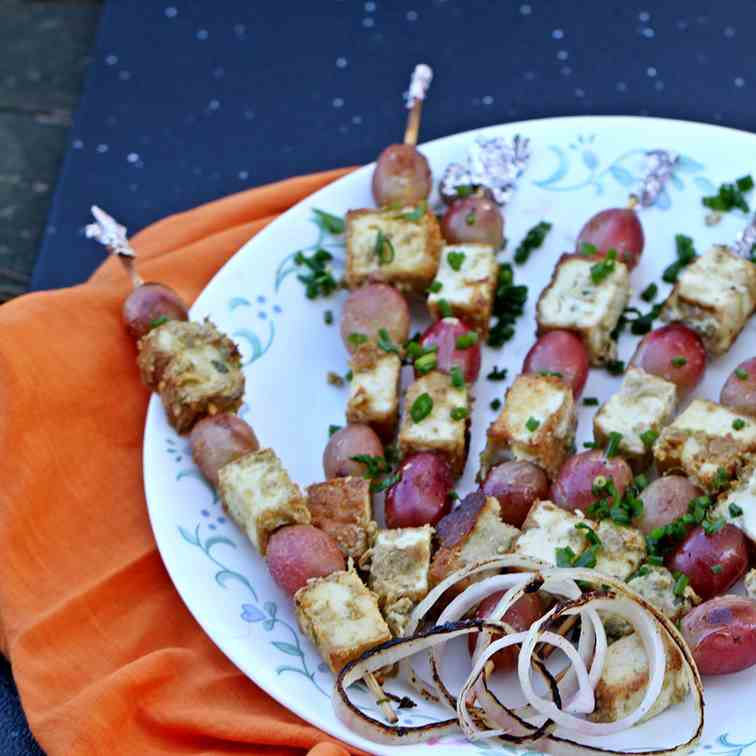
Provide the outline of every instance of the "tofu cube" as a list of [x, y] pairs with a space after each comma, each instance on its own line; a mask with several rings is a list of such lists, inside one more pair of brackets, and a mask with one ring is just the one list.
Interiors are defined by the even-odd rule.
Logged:
[[674, 588], [676, 581], [673, 575], [667, 568], [660, 566], [649, 566], [643, 575], [639, 575], [628, 581], [628, 586], [638, 593], [657, 608], [672, 621], [678, 621], [694, 607], [702, 601], [690, 586], [686, 586], [681, 596], [675, 595]]
[[746, 593], [749, 598], [756, 599], [756, 569], [752, 569], [749, 570], [744, 579]]
[[[489, 497], [477, 492], [467, 496], [458, 507], [439, 521], [436, 527], [440, 545], [433, 558], [430, 574], [431, 585], [435, 585], [454, 572], [475, 563], [486, 561], [510, 552], [520, 531], [502, 521], [499, 501], [494, 497]], [[472, 582], [467, 580], [454, 585], [453, 590], [459, 593]], [[484, 572], [478, 578], [485, 577]]]
[[[435, 370], [415, 380], [407, 389], [398, 438], [399, 448], [403, 456], [422, 451], [436, 452], [445, 457], [456, 476], [460, 476], [464, 470], [467, 453], [469, 434], [469, 398], [467, 386], [457, 388], [453, 386], [449, 375]], [[419, 397], [427, 394], [432, 402], [432, 408], [429, 414], [417, 422], [412, 416], [412, 409]], [[452, 416], [456, 410], [468, 412], [465, 416], [456, 418]]]
[[558, 507], [549, 501], [537, 501], [532, 506], [523, 524], [522, 532], [514, 544], [513, 553], [537, 560], [556, 567], [556, 549], [570, 547], [576, 556], [580, 554], [589, 546], [585, 529], [575, 527], [582, 522], [595, 528], [595, 523], [586, 519], [579, 510], [572, 513]]
[[349, 288], [354, 289], [368, 282], [382, 281], [393, 285], [402, 290], [424, 295], [438, 270], [442, 241], [439, 225], [433, 213], [429, 210], [416, 220], [407, 218], [417, 209], [412, 207], [401, 209], [362, 209], [349, 211], [346, 216], [345, 242], [346, 246], [346, 281]]
[[745, 455], [756, 450], [756, 420], [737, 414], [711, 401], [696, 399], [672, 423], [663, 430], [654, 447], [654, 454], [659, 472], [664, 473], [676, 470], [682, 471], [707, 491], [717, 491], [721, 486], [721, 477], [724, 473], [728, 479], [735, 477], [745, 461]]
[[616, 359], [617, 351], [616, 341], [610, 337], [629, 301], [631, 291], [628, 270], [622, 262], [615, 261], [613, 270], [602, 280], [594, 282], [591, 272], [597, 261], [576, 255], [563, 255], [557, 265], [551, 280], [539, 298], [536, 309], [539, 335], [552, 330], [568, 329], [575, 332], [585, 343], [592, 365], [599, 366]]
[[368, 586], [378, 597], [379, 604], [394, 635], [401, 636], [413, 606], [426, 595], [429, 589], [429, 572], [430, 568], [432, 528], [427, 525], [421, 527], [378, 531], [372, 546], [361, 566], [369, 566]]
[[653, 458], [653, 444], [645, 444], [640, 436], [648, 431], [653, 431], [659, 434], [662, 428], [671, 422], [677, 401], [677, 390], [675, 384], [650, 374], [639, 368], [631, 367], [625, 372], [621, 388], [599, 410], [594, 418], [594, 437], [601, 446], [607, 445], [611, 433], [618, 433], [622, 435], [618, 451], [631, 465], [636, 472], [648, 467]]
[[737, 480], [728, 491], [720, 495], [715, 511], [715, 517], [721, 517], [741, 530], [751, 543], [756, 545], [756, 463], [752, 462], [739, 472]]
[[268, 540], [273, 531], [285, 525], [310, 523], [310, 515], [300, 488], [291, 481], [273, 449], [263, 449], [245, 455], [223, 466], [219, 472], [219, 496], [228, 513], [241, 529], [245, 531], [251, 542], [262, 555], [266, 554]]
[[597, 550], [595, 570], [623, 581], [636, 572], [645, 559], [647, 553], [644, 535], [635, 528], [617, 524], [609, 519], [604, 519], [594, 526], [594, 530], [601, 542], [601, 547]]
[[576, 411], [572, 392], [569, 386], [558, 377], [534, 374], [525, 374], [517, 377], [507, 392], [503, 408], [498, 417], [488, 429], [486, 446], [481, 455], [481, 468], [478, 477], [483, 478], [491, 467], [503, 461], [514, 459], [531, 461], [541, 466], [550, 478], [554, 478], [573, 447], [576, 425]]
[[346, 418], [349, 423], [362, 423], [371, 426], [384, 441], [390, 441], [395, 433], [399, 412], [399, 388], [401, 368], [401, 359], [394, 353], [387, 353], [372, 343], [367, 343], [360, 346], [353, 355], [350, 364], [352, 375], [346, 411]]
[[376, 596], [366, 587], [355, 571], [339, 571], [322, 578], [311, 579], [306, 585], [298, 590], [294, 597], [296, 615], [301, 629], [313, 642], [332, 671], [336, 674], [350, 661], [357, 658], [365, 651], [391, 639], [391, 633], [380, 612]]
[[756, 308], [756, 265], [741, 257], [725, 246], [715, 246], [682, 270], [674, 287], [664, 304], [660, 317], [667, 322], [682, 322], [700, 335], [708, 352], [714, 355], [721, 355], [728, 350]]
[[[609, 645], [603, 671], [595, 690], [596, 706], [588, 718], [597, 722], [613, 722], [630, 714], [641, 702], [649, 681], [648, 662], [644, 646], [635, 632]], [[673, 704], [680, 703], [686, 698], [689, 687], [688, 676], [679, 649], [664, 635], [666, 655], [666, 668], [661, 692], [650, 710], [640, 721], [645, 721], [660, 713]]]
[[372, 518], [372, 505], [369, 481], [361, 477], [332, 478], [324, 482], [311, 485], [307, 488], [307, 505], [311, 518], [311, 523], [333, 537], [344, 554], [357, 560], [368, 550], [376, 525]]
[[445, 316], [439, 309], [441, 300], [446, 301], [451, 309], [453, 316], [465, 320], [478, 332], [485, 336], [488, 332], [498, 277], [498, 267], [493, 246], [481, 244], [463, 244], [459, 245], [447, 245], [442, 248], [440, 263], [434, 284], [441, 289], [429, 293], [427, 303], [432, 317], [437, 321]]
[[206, 319], [203, 323], [188, 321], [169, 321], [153, 329], [140, 339], [138, 362], [142, 380], [149, 388], [159, 394], [169, 421], [179, 433], [187, 433], [200, 418], [222, 412], [236, 412], [242, 403], [245, 383], [240, 354], [236, 344]]

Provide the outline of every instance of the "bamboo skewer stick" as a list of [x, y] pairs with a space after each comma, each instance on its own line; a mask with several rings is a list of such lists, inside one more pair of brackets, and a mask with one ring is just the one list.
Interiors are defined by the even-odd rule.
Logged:
[[404, 143], [413, 146], [417, 144], [423, 102], [425, 98], [433, 76], [432, 69], [425, 64], [418, 64], [413, 71], [407, 98], [407, 107], [409, 111], [404, 138]]
[[363, 678], [388, 722], [394, 724], [398, 721], [398, 717], [392, 707], [388, 698], [372, 672], [368, 672]]
[[96, 206], [92, 206], [91, 211], [96, 221], [86, 226], [84, 235], [101, 243], [121, 262], [129, 276], [134, 288], [141, 286], [144, 282], [136, 269], [136, 253], [126, 237], [126, 228], [116, 222], [114, 218]]

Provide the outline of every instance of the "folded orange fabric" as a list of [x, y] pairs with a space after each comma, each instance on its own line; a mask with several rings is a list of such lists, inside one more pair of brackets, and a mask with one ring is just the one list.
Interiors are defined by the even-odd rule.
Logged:
[[[165, 572], [149, 526], [142, 485], [141, 446], [148, 392], [138, 381], [134, 346], [119, 320], [121, 303], [129, 291], [128, 279], [113, 260], [105, 263], [86, 284], [64, 290], [31, 294], [0, 307], [0, 645], [10, 660], [31, 729], [49, 756], [89, 754], [301, 754], [312, 747], [311, 756], [346, 756], [349, 751], [280, 706], [236, 669], [204, 634], [184, 606]], [[159, 222], [134, 237], [143, 277], [172, 285], [192, 302], [212, 275], [244, 242], [285, 209], [346, 172], [341, 170], [295, 179], [245, 192]]]

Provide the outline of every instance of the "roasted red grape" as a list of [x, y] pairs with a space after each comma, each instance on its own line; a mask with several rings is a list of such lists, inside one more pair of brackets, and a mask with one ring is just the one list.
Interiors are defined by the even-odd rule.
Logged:
[[441, 221], [441, 229], [444, 239], [450, 244], [480, 243], [491, 245], [498, 249], [502, 247], [504, 242], [504, 220], [500, 209], [496, 203], [485, 195], [474, 195], [455, 200], [446, 210]]
[[602, 450], [589, 450], [574, 455], [567, 459], [552, 486], [551, 495], [553, 503], [562, 508], [571, 511], [579, 509], [584, 512], [596, 501], [607, 496], [604, 494], [595, 494], [593, 491], [596, 478], [601, 477], [612, 481], [620, 497], [633, 479], [632, 471], [626, 461], [620, 457], [607, 458]]
[[696, 497], [703, 495], [703, 491], [695, 485], [687, 478], [677, 475], [668, 475], [654, 481], [644, 489], [640, 496], [644, 506], [643, 512], [640, 518], [634, 522], [634, 526], [640, 529], [646, 535], [657, 527], [662, 527], [675, 520], [688, 512], [689, 504]]
[[439, 348], [436, 353], [438, 370], [448, 373], [456, 366], [461, 369], [465, 382], [469, 384], [473, 384], [479, 375], [481, 364], [481, 354], [480, 341], [465, 349], [457, 349], [457, 339], [461, 336], [475, 331], [459, 319], [449, 317], [438, 321], [432, 325], [422, 334], [420, 342], [422, 347], [427, 348], [435, 345]]
[[714, 598], [701, 604], [688, 613], [682, 620], [682, 633], [691, 649], [698, 668], [702, 675], [714, 675], [735, 673], [756, 664], [756, 600], [739, 596], [728, 595]]
[[571, 331], [555, 330], [546, 333], [539, 337], [526, 355], [523, 365], [522, 373], [559, 373], [563, 380], [571, 386], [575, 399], [579, 398], [582, 393], [587, 379], [589, 367], [589, 357], [583, 341]]
[[378, 341], [380, 329], [384, 329], [394, 344], [401, 345], [407, 340], [410, 326], [410, 312], [406, 300], [396, 289], [385, 284], [371, 284], [353, 291], [346, 300], [342, 312], [340, 330], [343, 341], [348, 351], [353, 352], [359, 345], [349, 337], [355, 334], [365, 336], [374, 341]]
[[169, 287], [159, 283], [144, 283], [132, 291], [123, 303], [122, 312], [122, 317], [131, 336], [135, 339], [139, 339], [152, 329], [166, 320], [177, 320], [186, 321], [188, 317], [188, 309], [177, 293]]
[[720, 396], [720, 402], [737, 412], [754, 417], [756, 417], [756, 356], [740, 364], [730, 375], [723, 387]]
[[631, 365], [638, 367], [649, 373], [674, 383], [683, 391], [692, 390], [702, 378], [706, 364], [706, 353], [701, 339], [697, 333], [680, 323], [673, 323], [661, 327], [647, 334], [638, 345], [631, 361]]
[[354, 461], [352, 457], [360, 455], [383, 457], [384, 453], [383, 446], [378, 436], [369, 426], [360, 424], [351, 424], [335, 432], [330, 438], [323, 454], [323, 466], [326, 479], [351, 476], [362, 476], [368, 471], [364, 464]]
[[[537, 593], [529, 593], [522, 596], [506, 611], [501, 620], [511, 626], [516, 632], [527, 631], [533, 623], [543, 615], [544, 611], [543, 603]], [[514, 668], [518, 657], [519, 646], [513, 646], [502, 649], [493, 655], [492, 659], [497, 670], [509, 670]], [[480, 603], [475, 614], [475, 619], [484, 619], [489, 616], [504, 594], [504, 590], [490, 595]], [[478, 634], [473, 633], [468, 636], [468, 649], [472, 656], [478, 639]]]
[[644, 247], [644, 234], [638, 215], [634, 210], [626, 208], [610, 208], [597, 213], [584, 225], [579, 234], [577, 244], [577, 252], [582, 254], [586, 251], [582, 244], [589, 244], [596, 247], [596, 257], [604, 257], [610, 249], [617, 250], [618, 259], [625, 263], [631, 271], [637, 266]]
[[432, 188], [432, 176], [429, 164], [425, 157], [415, 146], [407, 144], [393, 144], [384, 149], [377, 161], [372, 178], [372, 192], [377, 205], [382, 206], [396, 204], [402, 206], [415, 205], [429, 196]]
[[215, 488], [218, 484], [218, 476], [220, 468], [246, 454], [259, 449], [259, 443], [253, 430], [244, 420], [233, 414], [223, 413], [203, 418], [193, 428], [190, 435], [190, 443], [193, 460], [204, 476]]
[[416, 527], [428, 524], [434, 525], [449, 511], [451, 504], [450, 494], [454, 483], [450, 467], [442, 456], [430, 452], [422, 452], [405, 457], [399, 469], [401, 479], [388, 489], [385, 500], [385, 521], [388, 528]]
[[324, 577], [332, 573], [346, 568], [345, 558], [334, 539], [323, 531], [311, 525], [290, 525], [275, 531], [268, 541], [266, 553], [266, 561], [271, 575], [277, 584], [289, 595], [294, 595], [310, 578]]
[[496, 497], [501, 505], [501, 513], [503, 521], [520, 529], [530, 508], [536, 500], [546, 500], [549, 495], [549, 484], [547, 476], [539, 466], [528, 461], [516, 460], [495, 465], [488, 473], [480, 489], [485, 495]]
[[692, 529], [667, 560], [668, 569], [686, 574], [690, 585], [699, 596], [705, 600], [725, 592], [744, 575], [748, 567], [748, 555], [746, 539], [741, 530], [733, 525], [727, 524], [713, 534], [707, 535], [702, 527], [698, 526]]

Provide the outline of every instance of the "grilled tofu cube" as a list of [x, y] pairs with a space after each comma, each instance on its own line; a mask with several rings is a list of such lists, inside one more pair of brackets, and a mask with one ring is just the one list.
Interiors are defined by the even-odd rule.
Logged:
[[728, 350], [756, 308], [756, 265], [739, 256], [725, 246], [715, 246], [691, 264], [682, 270], [674, 287], [664, 304], [660, 317], [667, 322], [679, 321], [699, 333], [708, 352], [714, 355], [721, 355]]
[[750, 569], [746, 575], [744, 579], [745, 587], [748, 597], [756, 599], [756, 569]]
[[715, 517], [722, 517], [728, 522], [738, 527], [751, 542], [756, 546], [756, 462], [750, 461], [739, 473], [737, 480], [728, 491], [720, 495], [715, 511]]
[[[502, 521], [500, 505], [496, 497], [487, 497], [478, 491], [467, 496], [458, 507], [439, 521], [435, 527], [441, 545], [433, 557], [430, 574], [431, 585], [436, 585], [453, 572], [478, 562], [486, 561], [510, 552], [513, 544], [520, 531]], [[472, 582], [467, 580], [455, 585], [452, 590], [459, 593]], [[483, 572], [480, 577], [486, 576]]]
[[696, 399], [672, 423], [663, 430], [654, 447], [654, 454], [659, 471], [664, 473], [676, 470], [681, 470], [707, 491], [716, 491], [721, 488], [723, 474], [726, 481], [736, 476], [740, 468], [744, 465], [747, 453], [756, 451], [756, 421], [737, 414], [711, 401]]
[[621, 387], [599, 410], [594, 418], [594, 436], [601, 446], [607, 445], [611, 432], [622, 434], [618, 452], [632, 465], [636, 472], [648, 467], [653, 458], [652, 450], [653, 444], [644, 443], [640, 435], [649, 431], [659, 434], [662, 428], [671, 422], [677, 401], [677, 392], [675, 384], [650, 374], [639, 368], [630, 367], [625, 373]]
[[635, 528], [614, 523], [611, 519], [603, 519], [594, 529], [601, 542], [601, 547], [597, 550], [595, 570], [624, 581], [637, 570], [646, 558], [646, 547], [644, 535]]
[[702, 601], [690, 586], [686, 586], [682, 595], [678, 596], [673, 593], [676, 581], [673, 575], [667, 568], [660, 566], [649, 566], [642, 575], [637, 576], [628, 581], [628, 585], [673, 621], [679, 620], [695, 606]]
[[368, 586], [378, 597], [379, 604], [394, 635], [401, 636], [413, 606], [426, 595], [429, 589], [429, 580], [432, 528], [427, 525], [422, 527], [378, 531], [372, 546], [360, 566], [369, 566]]
[[463, 244], [459, 245], [447, 245], [442, 248], [440, 263], [434, 284], [441, 289], [429, 293], [427, 302], [432, 317], [436, 320], [443, 318], [444, 314], [439, 310], [441, 300], [447, 302], [454, 316], [466, 321], [478, 332], [485, 336], [488, 332], [498, 277], [498, 267], [493, 246], [481, 244]]
[[393, 285], [400, 289], [423, 295], [435, 276], [438, 268], [442, 242], [439, 225], [433, 213], [428, 210], [416, 220], [408, 218], [417, 208], [408, 207], [401, 210], [389, 209], [363, 209], [349, 211], [346, 216], [345, 240], [346, 244], [346, 281], [349, 288], [356, 288], [368, 282], [382, 281]]
[[503, 408], [498, 417], [488, 429], [486, 446], [481, 455], [481, 468], [478, 477], [483, 478], [491, 467], [500, 462], [512, 459], [532, 461], [541, 466], [551, 478], [555, 477], [566, 458], [572, 450], [576, 426], [576, 416], [575, 405], [571, 388], [558, 377], [533, 374], [525, 374], [517, 377], [507, 392]]
[[170, 423], [180, 433], [186, 433], [202, 417], [222, 412], [236, 412], [242, 403], [245, 381], [241, 366], [241, 358], [237, 345], [207, 319], [202, 323], [187, 321], [169, 321], [153, 329], [140, 339], [138, 362], [142, 380], [149, 388], [159, 394]]
[[558, 263], [550, 283], [541, 294], [536, 307], [539, 335], [552, 330], [568, 329], [576, 332], [585, 343], [592, 365], [602, 365], [616, 358], [616, 342], [611, 336], [628, 301], [631, 293], [628, 270], [623, 263], [616, 260], [610, 274], [595, 282], [592, 273], [597, 261], [576, 255], [563, 255]]
[[385, 442], [392, 439], [397, 426], [399, 410], [399, 387], [401, 367], [401, 361], [397, 354], [385, 352], [372, 343], [365, 343], [359, 347], [353, 355], [350, 364], [352, 375], [346, 411], [346, 418], [349, 423], [361, 423], [370, 425]]
[[[610, 722], [618, 720], [628, 715], [637, 708], [643, 697], [649, 681], [648, 662], [644, 646], [635, 632], [609, 645], [603, 672], [595, 690], [596, 707], [588, 718], [597, 722]], [[684, 668], [681, 653], [665, 634], [666, 666], [662, 689], [656, 701], [648, 712], [640, 721], [645, 721], [660, 713], [670, 706], [683, 701], [687, 696], [689, 685], [687, 673]]]
[[338, 673], [348, 662], [359, 657], [365, 651], [392, 638], [391, 633], [380, 612], [376, 596], [364, 585], [355, 571], [339, 571], [322, 578], [311, 579], [306, 585], [298, 590], [294, 597], [296, 615], [301, 628], [317, 647], [323, 658], [334, 673]]
[[263, 449], [245, 455], [223, 466], [219, 472], [219, 496], [229, 514], [239, 527], [244, 530], [252, 543], [261, 554], [265, 555], [269, 536], [278, 528], [285, 525], [310, 523], [310, 515], [299, 487], [291, 481], [273, 449]]
[[580, 511], [572, 513], [558, 507], [549, 501], [537, 501], [532, 506], [523, 524], [522, 532], [514, 544], [513, 552], [522, 556], [537, 559], [549, 565], [556, 566], [556, 549], [569, 547], [578, 556], [589, 546], [585, 530], [576, 526], [583, 523], [592, 527], [596, 524], [586, 519]]
[[[469, 399], [467, 387], [456, 388], [448, 375], [435, 370], [415, 380], [407, 389], [398, 438], [399, 449], [403, 455], [424, 451], [437, 452], [446, 458], [455, 475], [460, 476], [464, 470], [467, 452], [469, 431]], [[430, 397], [432, 408], [426, 417], [418, 421], [413, 420], [412, 409], [418, 399], [424, 395]], [[464, 410], [464, 416], [455, 417], [457, 411], [461, 415]]]
[[332, 536], [344, 554], [357, 560], [368, 550], [376, 525], [372, 518], [372, 506], [369, 480], [357, 477], [332, 478], [324, 482], [311, 485], [307, 488], [307, 504], [311, 517], [311, 523]]

